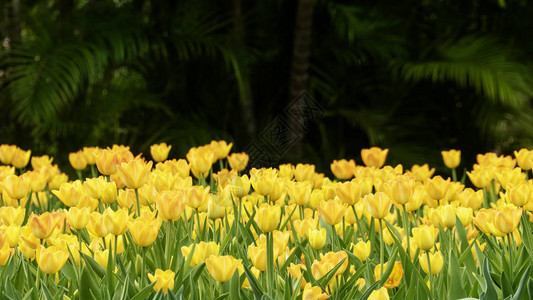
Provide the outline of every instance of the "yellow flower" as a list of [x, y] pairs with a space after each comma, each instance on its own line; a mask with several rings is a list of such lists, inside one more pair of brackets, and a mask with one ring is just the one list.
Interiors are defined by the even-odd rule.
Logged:
[[309, 201], [311, 197], [311, 193], [312, 187], [310, 183], [306, 182], [296, 182], [288, 186], [288, 192], [291, 199], [295, 203], [300, 206], [306, 206]]
[[105, 269], [107, 267], [109, 255], [109, 249], [105, 249], [107, 250], [100, 250], [94, 251], [94, 259], [99, 265]]
[[86, 168], [87, 166], [87, 160], [85, 155], [81, 149], [80, 151], [69, 153], [68, 159], [69, 158], [70, 165], [76, 170], [82, 170]]
[[218, 255], [219, 251], [220, 245], [214, 242], [209, 242], [207, 243], [202, 241], [196, 245], [192, 244], [189, 246], [182, 246], [181, 251], [182, 255], [187, 259], [194, 246], [194, 251], [193, 255], [191, 259], [190, 266], [193, 267], [205, 261], [209, 256], [214, 255]]
[[494, 224], [495, 228], [504, 234], [508, 234], [514, 231], [517, 227], [519, 223], [522, 213], [522, 209], [518, 209], [510, 206], [506, 206], [494, 212], [493, 219]]
[[329, 298], [329, 296], [327, 293], [323, 293], [322, 289], [320, 287], [316, 286], [312, 286], [311, 283], [307, 283], [304, 288], [304, 290], [302, 296], [302, 300], [323, 300]]
[[[444, 262], [441, 254], [440, 251], [436, 251], [433, 253], [429, 253], [430, 262], [431, 266], [431, 274], [434, 275], [438, 274], [441, 270]], [[419, 262], [422, 268], [426, 274], [427, 274], [429, 270], [427, 258], [425, 254], [421, 254], [419, 258]]]
[[438, 201], [444, 198], [450, 182], [450, 179], [445, 180], [440, 176], [436, 176], [431, 179], [426, 179], [425, 183], [426, 189], [427, 194], [433, 199]]
[[10, 246], [6, 242], [3, 246], [0, 246], [0, 266], [5, 266], [7, 263], [9, 259], [13, 254], [14, 253], [14, 249], [10, 248]]
[[383, 287], [381, 288], [373, 291], [368, 298], [368, 300], [387, 300], [391, 299], [389, 297], [387, 288]]
[[228, 162], [231, 168], [232, 169], [237, 171], [240, 172], [244, 170], [248, 164], [249, 160], [249, 155], [244, 152], [240, 153], [233, 153], [227, 157]]
[[392, 182], [390, 191], [392, 198], [394, 202], [400, 205], [404, 205], [408, 203], [412, 198], [415, 191], [415, 178], [410, 176], [400, 176]]
[[485, 167], [481, 167], [475, 168], [471, 172], [467, 172], [468, 177], [469, 177], [472, 184], [478, 188], [484, 188], [488, 186], [489, 186], [495, 175], [494, 171], [495, 171], [494, 167], [490, 166], [483, 166]]
[[451, 205], [443, 205], [445, 206], [440, 206], [433, 212], [436, 213], [436, 214], [438, 222], [443, 228], [452, 228], [455, 226], [456, 222], [456, 218], [455, 207]]
[[31, 163], [33, 170], [39, 170], [44, 166], [51, 166], [53, 159], [53, 157], [49, 157], [48, 155], [45, 155], [41, 156], [33, 156], [31, 159]]
[[51, 191], [64, 204], [69, 207], [76, 206], [84, 195], [85, 195], [85, 191], [82, 187], [81, 182], [78, 180], [71, 183], [65, 183], [60, 186], [59, 190]]
[[0, 186], [9, 196], [11, 198], [19, 200], [27, 197], [27, 196], [30, 191], [30, 185], [29, 178], [25, 176], [8, 175], [1, 184]]
[[37, 238], [41, 239], [45, 239], [49, 237], [52, 233], [56, 227], [58, 221], [50, 212], [46, 212], [40, 215], [36, 215], [32, 213], [28, 221], [28, 224], [32, 232]]
[[[397, 287], [400, 283], [402, 279], [404, 271], [403, 270], [402, 265], [400, 261], [396, 261], [393, 268], [391, 273], [386, 281], [385, 280], [384, 286], [385, 288], [390, 289]], [[375, 268], [374, 273], [376, 280], [380, 280], [381, 272], [381, 267], [382, 266], [378, 265]], [[387, 263], [384, 263], [383, 268], [384, 271], [387, 267]]]
[[382, 219], [388, 215], [390, 211], [392, 205], [392, 201], [388, 195], [382, 192], [378, 192], [374, 194], [366, 195], [364, 198], [367, 209], [372, 217], [378, 219]]
[[412, 166], [411, 170], [411, 174], [415, 176], [417, 182], [423, 182], [434, 174], [435, 170], [435, 168], [429, 168], [428, 164], [425, 164], [421, 166], [420, 166], [416, 164]]
[[167, 158], [172, 146], [165, 143], [160, 143], [162, 144], [157, 144], [151, 145], [150, 150], [151, 155], [154, 161], [159, 162], [165, 161]]
[[20, 169], [24, 168], [28, 165], [31, 155], [31, 150], [25, 151], [19, 148], [17, 148], [15, 152], [11, 163], [15, 168]]
[[278, 167], [279, 171], [279, 177], [282, 178], [292, 179], [294, 175], [294, 165], [290, 164], [283, 164]]
[[449, 169], [454, 169], [458, 167], [460, 163], [461, 159], [461, 151], [459, 150], [451, 149], [453, 150], [445, 151], [441, 151], [442, 157], [445, 164]]
[[526, 183], [523, 183], [516, 187], [511, 187], [507, 192], [507, 196], [509, 201], [515, 205], [519, 207], [526, 205], [529, 201], [530, 199], [530, 195], [533, 191], [531, 188], [530, 184]]
[[16, 225], [12, 225], [8, 226], [2, 225], [0, 228], [0, 248], [2, 244], [2, 236], [1, 238], [2, 232], [2, 228], [3, 228], [5, 240], [5, 243], [9, 245], [9, 247], [13, 248], [14, 247], [19, 243], [20, 237], [20, 229], [21, 228]]
[[201, 174], [205, 179], [207, 177], [210, 169], [213, 164], [217, 158], [215, 154], [210, 147], [199, 147], [197, 148], [191, 148], [186, 156], [190, 164], [190, 169], [195, 177], [199, 178]]
[[61, 174], [54, 175], [51, 179], [49, 183], [49, 186], [50, 190], [58, 190], [62, 184], [67, 182], [68, 180], [68, 175], [67, 175], [64, 173], [59, 173]]
[[4, 225], [8, 226], [13, 224], [14, 225], [21, 226], [24, 220], [25, 213], [25, 209], [21, 207], [13, 208], [15, 207], [9, 207], [4, 206], [0, 207], [0, 219], [3, 225]]
[[340, 198], [343, 202], [350, 206], [354, 205], [359, 202], [362, 196], [362, 182], [357, 180], [354, 180], [346, 182], [336, 185], [335, 190], [336, 196]]
[[340, 161], [335, 160], [331, 163], [330, 167], [332, 172], [335, 176], [336, 177], [341, 180], [347, 180], [353, 177], [354, 176], [355, 168], [355, 162], [353, 159], [349, 161], [345, 159], [338, 160]]
[[165, 191], [159, 194], [156, 198], [157, 209], [159, 212], [159, 216], [161, 216], [163, 220], [168, 221], [174, 221], [180, 218], [185, 208], [185, 192], [182, 190], [175, 190], [173, 191]]
[[[255, 278], [258, 279], [261, 271], [254, 267], [251, 267], [250, 270]], [[242, 288], [251, 288], [250, 282], [249, 281], [247, 277], [246, 277], [242, 285]], [[239, 274], [245, 273], [244, 272], [244, 268], [241, 263], [238, 268]]]
[[281, 214], [281, 208], [276, 205], [272, 206], [264, 202], [257, 210], [256, 217], [255, 221], [260, 229], [265, 233], [271, 232], [277, 228], [280, 222]]
[[72, 207], [67, 211], [65, 212], [65, 216], [71, 227], [78, 230], [82, 229], [86, 227], [89, 221], [89, 217], [90, 213], [89, 209], [85, 207], [84, 208]]
[[128, 228], [133, 238], [135, 243], [141, 247], [148, 247], [154, 242], [158, 235], [161, 223], [158, 219], [147, 220], [141, 217], [129, 222], [128, 223]]
[[152, 167], [152, 163], [151, 161], [147, 163], [142, 158], [136, 158], [127, 163], [123, 163], [117, 167], [121, 179], [126, 186], [131, 189], [137, 189], [144, 185], [147, 181]]
[[389, 150], [387, 149], [382, 150], [381, 148], [377, 147], [372, 147], [369, 149], [362, 149], [361, 152], [361, 157], [363, 161], [364, 164], [369, 167], [374, 167], [379, 168], [383, 166], [384, 164]]
[[365, 262], [371, 252], [371, 245], [370, 241], [365, 242], [360, 239], [359, 240], [357, 244], [352, 244], [352, 251], [355, 256], [360, 260], [363, 262]]
[[248, 249], [248, 255], [254, 266], [256, 268], [261, 271], [266, 271], [267, 267], [267, 249], [264, 247], [257, 247], [249, 244]]
[[98, 212], [92, 212], [89, 216], [89, 221], [86, 226], [87, 230], [92, 234], [101, 238], [104, 237], [109, 234], [109, 232], [106, 225], [104, 215], [103, 215]]
[[301, 182], [307, 181], [311, 181], [314, 173], [315, 173], [315, 166], [310, 164], [302, 164], [300, 163], [296, 165], [294, 172], [294, 176], [296, 180], [296, 181]]
[[249, 179], [247, 175], [242, 175], [244, 176], [233, 176], [230, 180], [228, 184], [231, 192], [234, 197], [239, 198], [244, 197], [242, 196], [248, 195], [250, 188], [251, 184]]
[[174, 283], [175, 273], [171, 270], [167, 270], [163, 271], [162, 269], [156, 269], [154, 275], [148, 273], [148, 277], [151, 283], [155, 281], [156, 283], [153, 287], [156, 292], [160, 290], [164, 293], [166, 293], [174, 288]]
[[49, 274], [54, 274], [58, 272], [62, 268], [69, 256], [68, 251], [62, 250], [56, 246], [51, 246], [46, 248], [41, 245], [37, 245], [36, 257], [37, 263], [39, 267], [44, 273]]
[[518, 151], [514, 151], [514, 154], [517, 162], [520, 168], [526, 171], [532, 169], [533, 165], [533, 151], [523, 148]]
[[26, 177], [27, 177], [27, 179], [30, 183], [30, 185], [31, 191], [35, 193], [43, 191], [46, 186], [47, 182], [47, 178], [41, 173], [37, 171], [27, 171], [21, 176]]
[[85, 157], [86, 161], [88, 165], [95, 165], [96, 163], [96, 158], [100, 150], [100, 148], [96, 147], [83, 147], [82, 151]]
[[315, 250], [319, 250], [323, 248], [326, 242], [326, 232], [325, 228], [321, 228], [320, 230], [316, 229], [312, 230], [309, 230], [308, 235], [308, 239], [310, 244]]
[[293, 280], [297, 281], [298, 280], [301, 278], [300, 285], [300, 289], [303, 289], [306, 284], [307, 283], [305, 279], [302, 275], [302, 269], [306, 270], [306, 266], [304, 264], [300, 264], [296, 265], [294, 263], [290, 263], [290, 264], [287, 268], [288, 273], [292, 276]]
[[223, 141], [214, 141], [214, 140], [207, 146], [209, 146], [211, 150], [215, 155], [217, 160], [218, 159], [223, 159], [227, 157], [231, 149], [233, 144], [231, 143], [227, 144], [227, 142], [222, 140]]
[[187, 198], [186, 198], [188, 206], [194, 209], [197, 209], [204, 205], [208, 200], [209, 193], [210, 187], [208, 186], [204, 188], [205, 187], [199, 186], [194, 186], [192, 187], [187, 189]]
[[206, 267], [211, 276], [218, 282], [225, 282], [231, 279], [233, 275], [242, 261], [241, 259], [235, 259], [232, 255], [222, 256], [218, 256], [212, 255], [205, 260]]
[[420, 227], [412, 229], [413, 237], [415, 241], [418, 248], [426, 251], [431, 249], [432, 248], [437, 237], [437, 231], [436, 231], [434, 226], [432, 225], [421, 225]]
[[472, 221], [473, 216], [473, 212], [472, 208], [468, 207], [457, 207], [455, 210], [457, 216], [460, 220], [464, 227], [465, 226], [466, 227], [470, 225]]
[[341, 222], [343, 215], [344, 217], [345, 210], [347, 206], [345, 202], [344, 204], [340, 199], [336, 198], [337, 199], [326, 201], [322, 200], [317, 208], [320, 216], [328, 225], [335, 225]]
[[13, 158], [18, 148], [17, 146], [13, 145], [2, 144], [1, 146], [0, 144], [0, 161], [4, 164], [8, 165], [12, 164]]
[[272, 169], [265, 169], [263, 168], [258, 170], [254, 168], [250, 172], [251, 177], [250, 180], [252, 185], [254, 189], [259, 195], [266, 196], [271, 194], [274, 189], [274, 186], [277, 179], [277, 174], [276, 170]]
[[117, 173], [117, 166], [120, 162], [119, 154], [117, 152], [110, 149], [101, 149], [95, 159], [97, 168], [101, 174], [106, 175], [111, 175]]
[[103, 220], [106, 228], [108, 232], [116, 236], [122, 235], [126, 232], [128, 223], [130, 218], [129, 214], [127, 209], [123, 208], [115, 211], [108, 207], [104, 212], [103, 216]]
[[457, 198], [461, 204], [463, 206], [471, 208], [474, 210], [476, 210], [482, 205], [484, 196], [483, 194], [483, 190], [474, 191], [474, 190], [470, 188], [467, 188], [457, 195]]

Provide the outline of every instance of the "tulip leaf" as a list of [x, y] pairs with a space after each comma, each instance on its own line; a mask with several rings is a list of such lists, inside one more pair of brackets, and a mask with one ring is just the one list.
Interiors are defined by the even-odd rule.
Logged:
[[507, 272], [503, 272], [501, 276], [500, 282], [500, 286], [502, 291], [502, 296], [505, 297], [512, 295], [513, 290], [511, 282], [509, 279], [509, 278], [506, 273]]
[[[17, 291], [23, 291], [26, 282], [25, 281], [24, 270], [23, 268], [19, 266], [17, 269], [18, 269], [14, 277], [14, 286]], [[24, 263], [25, 262], [21, 261], [20, 265], [23, 265]]]
[[149, 295], [153, 292], [153, 286], [154, 286], [156, 282], [155, 281], [145, 287], [134, 296], [131, 300], [142, 300], [147, 299]]
[[102, 298], [100, 290], [101, 287], [95, 279], [96, 275], [88, 265], [84, 265], [82, 268], [79, 287], [80, 299], [89, 299], [93, 298], [92, 294], [93, 292], [98, 299]]
[[33, 286], [26, 294], [22, 300], [39, 300], [38, 295]]
[[490, 274], [489, 265], [488, 259], [486, 258], [483, 262], [483, 277], [485, 281], [485, 287], [484, 292], [480, 296], [480, 300], [483, 300], [498, 299], [498, 294], [497, 294], [495, 286]]
[[362, 278], [364, 272], [367, 268], [367, 264], [363, 264], [362, 266], [358, 268], [356, 272], [350, 277], [346, 283], [342, 285], [342, 286], [336, 293], [336, 295], [341, 296], [339, 297], [347, 299], [351, 299], [354, 297], [349, 297], [343, 296], [343, 295], [351, 290], [352, 291], [356, 291], [358, 290], [358, 286], [355, 282], [360, 278]]
[[115, 281], [114, 266], [113, 252], [112, 245], [113, 247], [112, 243], [108, 249], [108, 258], [106, 272], [106, 276], [109, 294], [112, 295], [114, 294]]
[[531, 282], [531, 280], [529, 280], [529, 275], [531, 266], [528, 266], [522, 277], [521, 277], [519, 285], [512, 298], [517, 300], [521, 299], [523, 291], [527, 281]]
[[101, 278], [106, 274], [106, 270], [96, 262], [93, 258], [89, 256], [84, 253], [80, 252], [80, 256], [82, 256], [85, 261], [90, 268], [94, 271], [99, 278]]
[[335, 275], [337, 271], [342, 265], [346, 260], [348, 258], [343, 258], [340, 262], [327, 273], [324, 275], [319, 279], [318, 278], [318, 282], [321, 287], [325, 287]]
[[243, 266], [244, 272], [249, 282], [255, 297], [255, 299], [261, 299], [264, 295], [264, 294], [261, 290], [257, 281], [257, 280], [253, 274], [250, 270], [246, 265], [247, 264], [242, 264]]
[[448, 299], [458, 299], [466, 297], [467, 295], [463, 288], [463, 284], [461, 281], [461, 271], [456, 256], [451, 252], [449, 253], [448, 266], [449, 266], [448, 271], [448, 275], [450, 286], [454, 288], [448, 288]]
[[46, 300], [53, 300], [53, 298], [50, 292], [46, 286], [45, 281], [41, 281], [41, 295], [45, 297], [43, 298], [46, 298]]
[[239, 272], [237, 271], [235, 271], [231, 279], [230, 280], [230, 299], [234, 300], [238, 300], [241, 299], [240, 292], [241, 281], [240, 279]]
[[389, 257], [389, 261], [387, 262], [387, 266], [385, 270], [383, 272], [382, 276], [380, 276], [380, 286], [384, 286], [383, 285], [387, 280], [392, 272], [397, 257], [398, 251], [398, 246], [395, 245]]

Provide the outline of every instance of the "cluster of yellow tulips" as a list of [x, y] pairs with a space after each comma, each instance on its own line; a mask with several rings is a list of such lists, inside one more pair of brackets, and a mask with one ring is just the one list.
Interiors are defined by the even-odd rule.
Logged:
[[246, 170], [249, 158], [246, 153], [230, 153], [233, 144], [215, 140], [207, 145], [190, 149], [185, 159], [166, 160], [172, 147], [164, 143], [151, 146], [151, 160], [132, 153], [128, 146], [114, 145], [108, 148], [86, 147], [69, 155], [70, 164], [77, 172], [78, 180], [69, 180], [48, 155], [36, 156], [13, 145], [0, 145], [0, 298], [13, 299], [126, 299], [166, 298], [347, 299], [436, 299], [478, 298], [483, 299], [517, 299], [533, 297], [533, 281], [530, 274], [533, 251], [532, 226], [533, 216], [533, 180], [527, 180], [533, 165], [533, 150], [522, 149], [511, 156], [501, 156], [491, 153], [477, 155], [477, 164], [459, 180], [456, 173], [461, 162], [460, 150], [442, 151], [442, 157], [452, 176], [434, 176], [435, 169], [426, 164], [405, 170], [402, 165], [385, 166], [388, 149], [373, 148], [361, 150], [362, 166], [346, 158], [331, 162], [332, 180], [316, 170], [312, 164], [284, 164], [277, 167]]

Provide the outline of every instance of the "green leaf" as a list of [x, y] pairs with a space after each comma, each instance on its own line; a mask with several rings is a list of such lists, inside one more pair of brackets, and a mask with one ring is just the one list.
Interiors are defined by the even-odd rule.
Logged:
[[142, 300], [147, 299], [149, 295], [153, 292], [153, 286], [154, 286], [156, 282], [155, 281], [145, 287], [132, 298], [130, 299], [133, 300]]
[[101, 287], [96, 280], [96, 275], [88, 265], [83, 265], [80, 277], [79, 291], [81, 299], [89, 299], [93, 298], [92, 294], [100, 299], [102, 298], [101, 291]]
[[456, 256], [450, 251], [448, 259], [448, 273], [449, 284], [450, 288], [448, 290], [448, 299], [458, 299], [466, 297], [467, 295], [463, 288], [463, 282], [461, 282], [461, 271]]
[[368, 288], [360, 299], [361, 300], [366, 300], [370, 295], [378, 286], [380, 283], [378, 282], [376, 282], [373, 284]]
[[498, 299], [498, 294], [497, 294], [495, 286], [490, 274], [488, 258], [483, 261], [483, 277], [485, 281], [485, 289], [483, 293], [480, 297], [480, 300], [483, 300], [488, 299], [486, 300]]
[[241, 299], [240, 291], [241, 283], [241, 282], [238, 270], [237, 272], [236, 270], [230, 280], [230, 299], [233, 300], [237, 300]]
[[255, 299], [263, 299], [261, 298], [265, 295], [264, 294], [261, 290], [257, 281], [257, 280], [253, 274], [250, 270], [246, 265], [247, 264], [243, 264], [243, 265], [244, 272], [249, 282], [255, 297]]
[[[531, 280], [529, 280], [529, 275], [531, 266], [529, 266], [524, 273], [520, 281], [519, 285], [512, 298], [512, 299], [517, 300], [521, 299], [523, 291], [527, 281], [531, 282]], [[531, 296], [531, 292], [529, 295]]]

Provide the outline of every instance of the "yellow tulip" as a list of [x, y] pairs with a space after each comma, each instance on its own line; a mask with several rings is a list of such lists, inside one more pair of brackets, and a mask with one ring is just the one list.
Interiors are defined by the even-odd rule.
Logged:
[[355, 168], [355, 162], [353, 159], [349, 161], [345, 159], [338, 160], [340, 161], [335, 160], [331, 163], [330, 167], [332, 172], [335, 176], [336, 177], [341, 180], [347, 180], [353, 177], [354, 176]]
[[68, 158], [71, 165], [75, 170], [82, 170], [86, 168], [87, 166], [87, 160], [85, 155], [81, 149], [80, 151], [76, 152], [69, 153], [69, 154]]
[[306, 281], [302, 274], [302, 269], [306, 270], [306, 266], [304, 264], [300, 264], [296, 265], [294, 263], [290, 263], [290, 264], [287, 268], [288, 273], [290, 274], [293, 279], [297, 281], [298, 280], [301, 278], [300, 285], [300, 289], [303, 289], [307, 282]]
[[254, 168], [250, 172], [251, 177], [250, 180], [252, 185], [254, 189], [259, 195], [266, 196], [270, 195], [274, 189], [274, 186], [277, 179], [277, 171], [274, 169], [260, 169], [258, 170]]
[[181, 251], [182, 255], [186, 258], [189, 256], [194, 246], [194, 251], [191, 259], [190, 266], [193, 267], [205, 261], [209, 256], [214, 255], [218, 255], [219, 251], [220, 245], [214, 242], [207, 242], [207, 243], [203, 241], [195, 245], [191, 244], [190, 246], [182, 246]]
[[387, 288], [383, 287], [381, 288], [373, 291], [368, 298], [368, 300], [390, 300]]
[[[440, 251], [436, 251], [433, 253], [429, 253], [429, 257], [431, 266], [431, 274], [434, 275], [439, 274], [443, 266], [444, 261]], [[429, 271], [428, 264], [428, 263], [426, 255], [421, 255], [419, 258], [419, 262], [422, 268], [427, 275]]]
[[283, 164], [278, 167], [279, 171], [279, 177], [281, 178], [292, 179], [294, 175], [294, 165], [290, 164]]
[[95, 159], [96, 165], [100, 173], [104, 175], [111, 175], [117, 173], [117, 166], [120, 162], [119, 154], [117, 152], [110, 149], [101, 149]]
[[234, 197], [239, 198], [243, 197], [249, 193], [250, 188], [251, 184], [249, 179], [247, 175], [242, 175], [244, 176], [234, 176], [230, 179], [229, 184], [230, 190], [233, 196]]
[[460, 163], [461, 159], [461, 151], [459, 150], [451, 149], [453, 150], [445, 151], [441, 151], [442, 157], [445, 165], [450, 169], [454, 169], [458, 167]]
[[86, 161], [88, 165], [95, 165], [96, 163], [96, 157], [98, 154], [100, 150], [100, 148], [96, 147], [83, 147], [82, 151]]
[[322, 249], [325, 245], [326, 241], [326, 232], [325, 228], [321, 228], [320, 230], [317, 229], [309, 230], [308, 234], [308, 238], [309, 242], [313, 249], [318, 250]]
[[35, 156], [31, 157], [31, 163], [33, 170], [37, 170], [38, 171], [44, 166], [51, 166], [51, 165], [53, 161], [53, 157], [49, 157], [48, 155], [45, 155], [41, 156]]
[[426, 179], [425, 183], [426, 189], [427, 194], [433, 199], [438, 201], [444, 198], [448, 189], [450, 181], [450, 179], [445, 180], [440, 176], [436, 176], [431, 179]]
[[320, 287], [316, 286], [312, 286], [311, 283], [307, 283], [304, 288], [302, 296], [302, 300], [324, 300], [328, 298], [330, 297], [327, 293], [323, 293], [322, 289]]
[[28, 221], [28, 224], [32, 232], [37, 238], [41, 239], [45, 239], [49, 237], [55, 229], [58, 221], [50, 212], [46, 212], [40, 215], [36, 215], [32, 213]]
[[457, 207], [455, 210], [457, 216], [460, 220], [464, 227], [465, 226], [466, 227], [470, 225], [472, 221], [473, 216], [473, 212], [472, 208], [468, 207]]
[[174, 288], [174, 283], [175, 273], [171, 270], [167, 270], [163, 271], [162, 269], [156, 269], [154, 275], [150, 274], [148, 274], [149, 281], [153, 283], [155, 281], [156, 283], [153, 287], [156, 292], [157, 292], [161, 289], [163, 293], [166, 293]]
[[309, 201], [311, 197], [311, 193], [312, 187], [310, 183], [304, 182], [296, 182], [294, 183], [288, 187], [288, 193], [291, 199], [295, 203], [300, 206], [306, 206]]
[[[386, 281], [385, 280], [384, 286], [385, 288], [390, 289], [397, 287], [400, 283], [404, 273], [401, 262], [400, 261], [396, 261], [393, 268], [391, 273]], [[374, 270], [374, 273], [376, 280], [380, 280], [381, 272], [381, 266], [377, 265]], [[384, 271], [387, 267], [387, 263], [384, 263], [383, 268]]]
[[200, 178], [200, 174], [205, 178], [207, 177], [210, 169], [217, 158], [215, 153], [209, 148], [203, 147], [196, 148], [191, 148], [186, 156], [190, 164], [190, 169], [193, 174], [196, 178]]
[[523, 183], [516, 187], [511, 187], [507, 192], [507, 196], [510, 202], [515, 205], [519, 207], [526, 205], [529, 201], [530, 199], [530, 195], [533, 191], [531, 188], [530, 184], [526, 183]]
[[90, 211], [87, 207], [81, 208], [76, 207], [72, 207], [67, 211], [65, 212], [65, 216], [71, 227], [78, 230], [85, 228], [89, 221]]
[[31, 155], [31, 150], [25, 151], [19, 148], [17, 148], [15, 152], [11, 163], [15, 168], [20, 169], [24, 168], [28, 165]]
[[425, 164], [421, 166], [420, 166], [416, 164], [412, 166], [411, 170], [411, 174], [414, 175], [417, 182], [424, 182], [426, 179], [431, 178], [435, 171], [435, 168], [429, 168], [428, 164]]
[[103, 269], [107, 268], [108, 261], [109, 255], [109, 249], [105, 249], [107, 250], [100, 250], [94, 251], [94, 259]]
[[193, 209], [197, 209], [204, 205], [208, 200], [209, 193], [210, 187], [208, 186], [204, 188], [205, 187], [199, 186], [194, 186], [192, 187], [187, 189], [187, 205]]
[[151, 161], [147, 163], [142, 158], [136, 158], [127, 163], [123, 163], [117, 167], [119, 176], [123, 182], [128, 188], [133, 189], [137, 189], [144, 185], [147, 181], [152, 167], [152, 163]]
[[527, 171], [527, 170], [531, 170], [533, 166], [533, 151], [523, 148], [518, 151], [514, 151], [514, 153], [516, 160], [518, 164], [521, 169]]
[[371, 216], [377, 219], [382, 219], [390, 213], [390, 209], [392, 205], [392, 201], [388, 195], [382, 192], [377, 192], [377, 193], [364, 196], [365, 205]]
[[216, 281], [220, 282], [224, 282], [229, 281], [235, 272], [242, 261], [241, 259], [235, 259], [232, 255], [222, 256], [218, 256], [212, 255], [205, 260], [206, 267], [209, 273]]
[[261, 271], [266, 271], [267, 267], [267, 249], [264, 247], [257, 247], [249, 244], [248, 249], [248, 255], [254, 266], [256, 268]]
[[0, 144], [0, 161], [4, 164], [8, 165], [12, 164], [13, 158], [18, 148], [17, 146], [13, 145], [2, 144], [1, 146]]
[[244, 170], [248, 164], [249, 160], [249, 155], [243, 152], [241, 153], [233, 153], [227, 157], [228, 162], [231, 168], [232, 169], [237, 171], [240, 172]]
[[165, 191], [159, 194], [156, 198], [157, 209], [162, 219], [166, 221], [174, 221], [180, 218], [185, 208], [185, 198], [186, 196], [184, 191], [180, 190], [173, 191]]
[[281, 214], [281, 208], [276, 205], [272, 206], [264, 202], [256, 211], [256, 217], [255, 221], [262, 232], [266, 233], [271, 232], [277, 228], [280, 222]]
[[31, 191], [30, 188], [31, 187], [29, 179], [27, 176], [8, 175], [4, 180], [4, 181], [0, 183], [0, 188], [2, 188], [8, 195], [11, 198], [18, 200], [25, 198], [27, 198], [28, 193]]
[[62, 268], [69, 256], [68, 251], [62, 250], [56, 246], [51, 246], [46, 248], [41, 245], [37, 245], [36, 257], [37, 263], [39, 267], [44, 273], [49, 274], [54, 274], [58, 272]]
[[508, 206], [506, 206], [499, 210], [494, 212], [493, 219], [494, 225], [496, 229], [500, 231], [504, 234], [508, 234], [514, 231], [517, 227], [519, 223], [522, 213], [522, 209], [519, 209]]
[[65, 183], [60, 186], [59, 190], [52, 191], [53, 194], [64, 204], [69, 207], [76, 206], [81, 199], [86, 193], [85, 189], [82, 188], [81, 182], [78, 180], [71, 183]]
[[294, 170], [294, 176], [297, 182], [311, 181], [314, 173], [315, 173], [315, 166], [310, 164], [304, 164], [298, 163], [300, 164], [297, 164]]
[[495, 175], [494, 171], [494, 167], [490, 166], [485, 166], [483, 167], [475, 168], [471, 172], [467, 172], [468, 177], [469, 177], [472, 184], [478, 188], [484, 188], [488, 186], [489, 186]]
[[408, 176], [400, 176], [395, 180], [393, 181], [390, 190], [392, 198], [394, 202], [400, 205], [404, 205], [408, 203], [412, 198], [415, 191], [415, 181], [414, 177]]
[[384, 164], [386, 160], [389, 149], [382, 149], [378, 147], [372, 147], [368, 149], [362, 149], [361, 152], [361, 157], [363, 161], [364, 164], [369, 167], [381, 168]]
[[68, 180], [68, 175], [67, 175], [64, 173], [59, 173], [61, 174], [54, 175], [49, 182], [49, 186], [50, 190], [58, 190], [62, 184], [66, 183]]
[[484, 196], [483, 194], [483, 190], [474, 191], [474, 190], [470, 188], [467, 188], [457, 195], [457, 198], [461, 204], [463, 206], [468, 207], [473, 209], [471, 210], [476, 210], [482, 205]]
[[127, 227], [130, 217], [127, 209], [123, 208], [115, 211], [108, 207], [104, 212], [103, 216], [103, 220], [105, 224], [107, 231], [115, 236], [121, 235], [125, 233], [127, 229]]
[[148, 247], [154, 242], [158, 235], [161, 223], [158, 219], [146, 220], [143, 218], [138, 218], [134, 220], [129, 222], [128, 223], [128, 228], [133, 238], [135, 243], [141, 247]]
[[335, 189], [336, 196], [340, 198], [343, 202], [350, 206], [355, 205], [361, 199], [362, 195], [362, 186], [361, 181], [353, 180], [351, 181], [345, 182], [336, 186]]
[[345, 210], [347, 206], [345, 202], [344, 204], [340, 199], [336, 198], [336, 199], [328, 201], [322, 200], [317, 208], [320, 216], [327, 224], [333, 226], [341, 222], [343, 215], [344, 217]]
[[6, 242], [3, 246], [0, 246], [0, 266], [5, 266], [9, 260], [10, 257], [13, 256], [14, 252], [14, 249], [10, 248], [10, 246]]
[[157, 144], [151, 145], [150, 150], [151, 155], [154, 161], [159, 162], [165, 161], [167, 158], [172, 146], [165, 143], [160, 143], [162, 144]]
[[418, 248], [426, 251], [431, 249], [432, 248], [437, 237], [437, 231], [436, 231], [434, 226], [432, 225], [423, 225], [417, 228], [412, 228], [413, 238], [415, 241]]
[[370, 241], [365, 242], [360, 239], [359, 240], [357, 244], [352, 244], [352, 251], [355, 256], [360, 260], [363, 262], [365, 262], [371, 252], [371, 245]]

